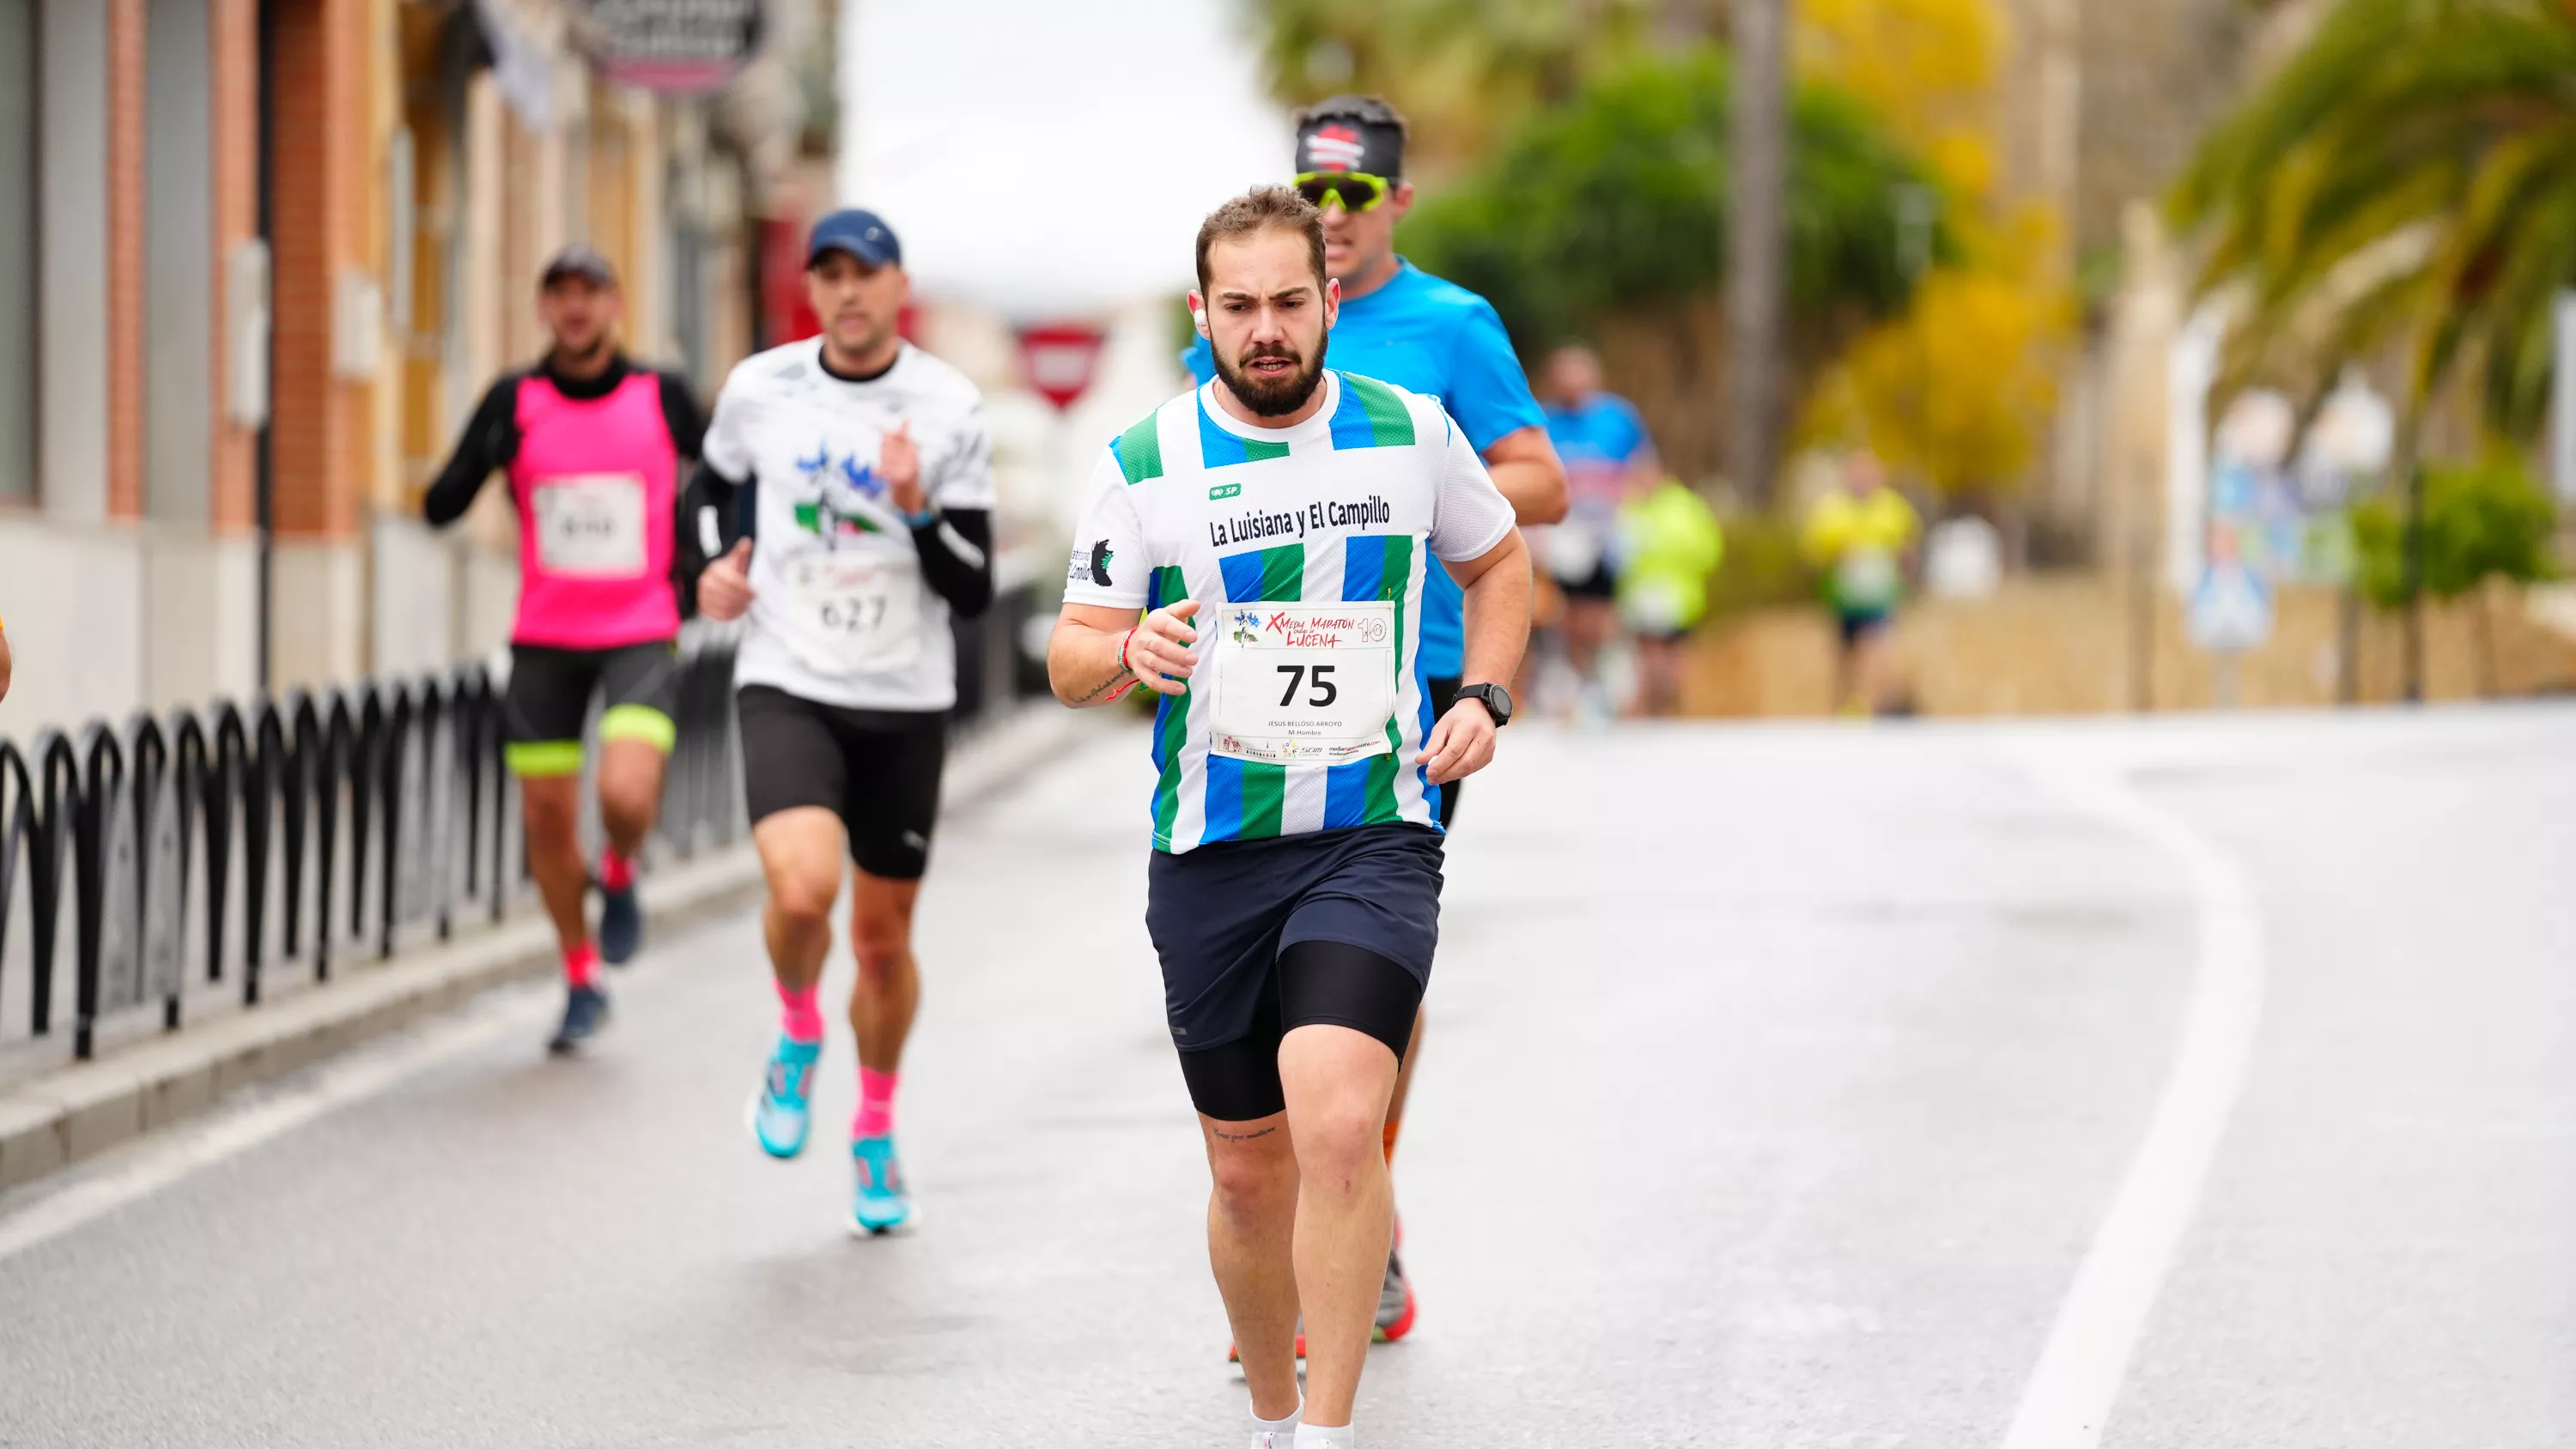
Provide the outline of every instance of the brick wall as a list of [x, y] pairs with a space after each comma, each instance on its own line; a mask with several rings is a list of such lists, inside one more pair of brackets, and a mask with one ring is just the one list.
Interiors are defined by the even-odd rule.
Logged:
[[330, 113], [327, 73], [327, 0], [282, 0], [275, 12], [270, 74], [263, 77], [273, 125], [271, 238], [273, 317], [272, 461], [276, 526], [281, 533], [318, 534], [329, 530], [326, 496], [332, 453], [328, 400], [330, 389], [330, 282], [328, 140]]
[[338, 380], [332, 370], [334, 291], [339, 272], [358, 263], [362, 172], [365, 0], [282, 0], [275, 13], [274, 74], [265, 79], [274, 112], [272, 263], [274, 296], [272, 446], [276, 530], [281, 537], [348, 538], [357, 532], [360, 495], [374, 456], [367, 388]]
[[105, 0], [108, 11], [108, 177], [107, 200], [109, 249], [107, 300], [108, 360], [107, 516], [121, 521], [140, 518], [143, 511], [143, 327], [145, 171], [145, 71], [144, 0]]

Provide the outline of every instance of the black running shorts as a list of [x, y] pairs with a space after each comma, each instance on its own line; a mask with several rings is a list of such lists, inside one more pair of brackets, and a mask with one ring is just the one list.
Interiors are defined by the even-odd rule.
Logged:
[[809, 701], [768, 685], [742, 687], [737, 697], [748, 816], [754, 824], [786, 808], [817, 807], [834, 811], [843, 821], [853, 862], [866, 874], [889, 880], [918, 880], [924, 872], [936, 820], [948, 722], [947, 712], [882, 711], [847, 708]]
[[1439, 834], [1416, 824], [1390, 824], [1203, 845], [1184, 854], [1155, 853], [1149, 860], [1147, 926], [1163, 966], [1168, 1024], [1196, 1107], [1214, 1120], [1248, 1121], [1284, 1110], [1276, 1053], [1285, 1032], [1310, 1024], [1342, 1025], [1376, 1038], [1402, 1059], [1429, 975], [1437, 939], [1443, 850]]
[[599, 731], [602, 742], [634, 738], [654, 745], [667, 755], [674, 743], [679, 674], [675, 642], [664, 640], [606, 649], [569, 649], [523, 644], [512, 645], [512, 668], [504, 695], [505, 762], [512, 773], [526, 779], [579, 775], [583, 762], [583, 733], [594, 691], [603, 699]]
[[1617, 597], [1618, 578], [1609, 561], [1605, 558], [1583, 577], [1569, 580], [1559, 576], [1556, 581], [1560, 589], [1570, 598], [1610, 602]]

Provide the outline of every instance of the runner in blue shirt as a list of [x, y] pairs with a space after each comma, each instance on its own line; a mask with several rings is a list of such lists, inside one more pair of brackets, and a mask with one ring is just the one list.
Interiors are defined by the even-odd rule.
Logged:
[[[1380, 98], [1343, 95], [1308, 106], [1297, 118], [1296, 189], [1323, 211], [1327, 270], [1339, 284], [1339, 315], [1327, 341], [1328, 365], [1435, 398], [1464, 431], [1522, 526], [1557, 522], [1567, 509], [1566, 474], [1505, 330], [1485, 298], [1415, 268], [1394, 251], [1394, 230], [1413, 203], [1415, 188], [1401, 177], [1407, 130], [1402, 115]], [[1462, 591], [1444, 569], [1426, 570], [1418, 667], [1436, 717], [1446, 715], [1460, 683], [1463, 650]], [[1377, 1323], [1382, 1339], [1401, 1338], [1413, 1325], [1414, 1301], [1397, 1256], [1391, 1252]], [[1383, 1141], [1390, 1162], [1423, 1030], [1418, 1016], [1389, 1110]], [[1211, 346], [1203, 336], [1182, 359], [1201, 385], [1215, 376]], [[1455, 818], [1458, 783], [1437, 786], [1439, 820], [1445, 830]]]
[[1628, 401], [1603, 390], [1600, 362], [1588, 348], [1566, 345], [1549, 355], [1543, 375], [1545, 425], [1568, 473], [1569, 507], [1565, 521], [1532, 538], [1532, 550], [1565, 598], [1561, 637], [1566, 660], [1579, 680], [1587, 707], [1602, 718], [1612, 712], [1598, 675], [1598, 656], [1617, 628], [1618, 575], [1617, 518], [1622, 506], [1656, 482], [1658, 467], [1654, 446], [1636, 409]]

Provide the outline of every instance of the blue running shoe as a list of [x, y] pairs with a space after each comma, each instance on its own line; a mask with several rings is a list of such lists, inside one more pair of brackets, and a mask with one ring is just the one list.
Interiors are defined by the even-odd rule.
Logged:
[[625, 889], [615, 891], [601, 884], [602, 907], [597, 934], [597, 943], [601, 959], [613, 966], [624, 966], [640, 948], [643, 931], [643, 920], [631, 881]]
[[749, 1126], [762, 1149], [776, 1159], [791, 1159], [800, 1154], [807, 1141], [810, 1124], [810, 1077], [821, 1050], [821, 1042], [804, 1043], [782, 1035], [769, 1061], [761, 1088], [752, 1100], [749, 1111]]
[[606, 994], [593, 984], [569, 989], [564, 1015], [557, 1031], [547, 1044], [549, 1051], [558, 1055], [569, 1053], [604, 1027], [609, 1015], [609, 1002]]
[[880, 1235], [906, 1226], [912, 1219], [912, 1209], [891, 1136], [856, 1138], [851, 1145], [857, 1183], [850, 1223], [853, 1232]]

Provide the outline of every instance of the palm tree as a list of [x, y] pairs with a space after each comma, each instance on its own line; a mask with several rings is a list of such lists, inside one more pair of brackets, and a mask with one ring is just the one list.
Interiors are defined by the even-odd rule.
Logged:
[[2552, 295], [2576, 280], [2576, 0], [2341, 0], [2306, 46], [2207, 138], [2169, 199], [2175, 221], [2208, 242], [2202, 291], [2239, 286], [2250, 303], [2237, 335], [2246, 341], [2235, 371], [2279, 374], [2304, 350], [2323, 380], [2341, 359], [2397, 343], [2409, 360], [2405, 416], [2412, 425], [2427, 399], [2455, 380], [2474, 386], [2487, 426], [2506, 439], [2529, 440], [2544, 417], [2552, 359]]
[[2554, 293], [2576, 280], [2576, 0], [2341, 0], [2308, 44], [2206, 141], [2170, 199], [2176, 221], [2209, 237], [2202, 291], [2240, 285], [2252, 303], [2230, 373], [2278, 372], [2301, 350], [2320, 381], [2343, 359], [2401, 344], [2408, 363], [2394, 463], [2407, 488], [2404, 559], [2406, 697], [2421, 699], [2424, 647], [2420, 601], [2425, 579], [2424, 481], [2416, 446], [2426, 402], [2456, 381], [2474, 388], [2486, 427], [2504, 439], [2528, 442], [2544, 418], [2552, 363]]

